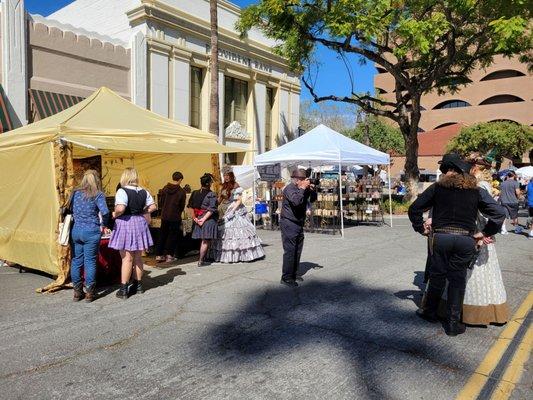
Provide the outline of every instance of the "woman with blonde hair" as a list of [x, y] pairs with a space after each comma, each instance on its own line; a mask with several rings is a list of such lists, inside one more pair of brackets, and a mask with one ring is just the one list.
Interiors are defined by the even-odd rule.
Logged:
[[[468, 324], [475, 325], [502, 324], [507, 322], [509, 318], [509, 311], [506, 302], [506, 291], [504, 286], [497, 254], [493, 238], [486, 246], [481, 246], [479, 254], [473, 268], [468, 270], [467, 281], [464, 300], [462, 322]], [[476, 177], [478, 184], [479, 190], [485, 190], [492, 195], [493, 188], [491, 184], [492, 178], [490, 170], [492, 164], [478, 153], [473, 153], [465, 160], [471, 164], [470, 173]], [[478, 213], [477, 231], [482, 231], [486, 223], [486, 218]]]
[[[115, 226], [110, 240], [109, 247], [119, 250], [122, 259], [121, 276], [121, 287], [116, 294], [119, 298], [126, 299], [131, 294], [144, 292], [141, 283], [143, 268], [142, 251], [148, 249], [153, 243], [148, 224], [150, 219], [150, 213], [156, 210], [155, 202], [149, 192], [138, 185], [138, 172], [133, 168], [125, 168], [120, 180], [120, 187], [117, 191], [115, 198], [115, 209], [113, 215], [115, 219]], [[128, 286], [133, 273], [133, 285], [130, 294], [128, 291]]]
[[[101, 183], [97, 170], [87, 170], [84, 174], [81, 183], [73, 192], [71, 202], [74, 222], [71, 235], [73, 254], [71, 264], [71, 278], [74, 289], [74, 301], [79, 301], [85, 297], [86, 301], [90, 302], [95, 299], [96, 273], [96, 262], [101, 235], [104, 230], [109, 218], [109, 213], [101, 187]], [[83, 292], [82, 267], [85, 274], [85, 281], [86, 293]]]

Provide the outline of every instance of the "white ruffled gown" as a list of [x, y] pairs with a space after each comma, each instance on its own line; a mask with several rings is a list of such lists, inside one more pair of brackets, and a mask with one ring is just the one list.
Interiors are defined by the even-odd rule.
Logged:
[[[248, 217], [248, 212], [245, 206], [241, 203], [235, 210], [233, 202], [225, 215], [219, 226], [219, 234], [218, 239], [214, 240], [210, 247], [209, 256], [216, 262], [227, 263], [250, 262], [265, 257], [261, 239], [257, 236], [255, 227], [250, 221]], [[239, 196], [243, 193], [241, 188], [236, 188], [232, 194], [234, 200], [235, 196]]]

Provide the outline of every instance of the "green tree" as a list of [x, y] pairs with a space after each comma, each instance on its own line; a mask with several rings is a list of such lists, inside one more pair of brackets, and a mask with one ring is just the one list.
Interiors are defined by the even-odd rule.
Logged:
[[399, 155], [405, 155], [405, 144], [404, 139], [399, 129], [384, 122], [375, 116], [370, 115], [364, 123], [360, 123], [353, 129], [345, 130], [342, 133], [349, 137], [362, 143], [367, 144], [372, 147], [383, 152], [393, 152]]
[[482, 123], [463, 128], [457, 136], [451, 140], [448, 146], [448, 151], [456, 151], [463, 155], [477, 151], [485, 154], [494, 149], [496, 153], [496, 160], [500, 165], [503, 157], [512, 159], [521, 155], [533, 146], [533, 129], [525, 125], [521, 125], [511, 122], [505, 122], [494, 122]]
[[245, 9], [236, 27], [244, 34], [253, 27], [260, 28], [268, 37], [280, 41], [276, 50], [287, 59], [293, 70], [302, 73], [318, 63], [314, 56], [318, 45], [334, 52], [349, 65], [356, 58], [363, 62], [370, 61], [389, 72], [395, 81], [395, 91], [393, 97], [385, 99], [355, 92], [352, 78], [347, 67], [347, 87], [352, 87], [351, 93], [344, 95], [337, 93], [318, 94], [310, 76], [303, 76], [303, 83], [317, 102], [329, 100], [355, 104], [366, 112], [389, 118], [398, 124], [405, 141], [406, 162], [405, 167], [410, 193], [415, 195], [418, 176], [418, 126], [421, 116], [420, 99], [423, 94], [432, 90], [453, 91], [465, 83], [468, 75], [474, 68], [490, 65], [495, 55], [513, 56], [519, 54], [527, 62], [531, 53], [533, 32], [530, 22], [532, 11], [531, 0], [264, 0]]

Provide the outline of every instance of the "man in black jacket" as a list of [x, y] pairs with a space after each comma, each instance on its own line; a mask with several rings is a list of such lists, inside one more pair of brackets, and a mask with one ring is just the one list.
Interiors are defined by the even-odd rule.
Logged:
[[310, 181], [306, 175], [306, 171], [302, 169], [296, 169], [291, 176], [292, 182], [285, 187], [283, 191], [283, 199], [280, 217], [280, 226], [284, 251], [281, 283], [291, 287], [298, 287], [296, 280], [302, 280], [302, 278], [297, 276], [297, 272], [303, 247], [304, 236], [303, 227], [305, 223], [307, 207], [308, 201], [312, 202], [316, 200], [316, 192], [312, 189]]
[[[424, 224], [423, 213], [432, 207], [432, 218], [433, 242], [425, 309], [416, 312], [420, 317], [431, 322], [437, 322], [437, 309], [447, 280], [448, 280], [447, 303], [447, 318], [443, 327], [447, 335], [452, 336], [464, 333], [466, 327], [461, 322], [461, 313], [466, 284], [467, 269], [477, 256], [477, 247], [491, 242], [491, 236], [498, 233], [505, 218], [505, 212], [486, 191], [478, 189], [475, 177], [469, 174], [470, 166], [456, 154], [448, 154], [443, 157], [440, 168], [444, 175], [439, 181], [423, 192], [409, 208], [409, 217], [415, 231], [428, 236], [430, 228]], [[489, 220], [481, 233], [476, 231], [476, 222], [479, 210]]]
[[160, 198], [161, 220], [161, 224], [159, 240], [156, 249], [156, 262], [172, 262], [176, 260], [174, 256], [178, 250], [178, 244], [182, 236], [182, 214], [185, 208], [186, 194], [185, 190], [180, 186], [183, 179], [183, 174], [177, 171], [172, 174], [172, 182], [167, 184], [159, 193]]

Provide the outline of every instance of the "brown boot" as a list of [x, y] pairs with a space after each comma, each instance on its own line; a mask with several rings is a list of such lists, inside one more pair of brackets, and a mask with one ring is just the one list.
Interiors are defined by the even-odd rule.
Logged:
[[86, 302], [91, 302], [95, 300], [96, 298], [95, 288], [94, 285], [92, 286], [87, 288], [87, 291], [85, 297]]
[[85, 295], [83, 291], [83, 285], [81, 284], [75, 284], [74, 287], [73, 301], [77, 302], [81, 300], [85, 297]]

